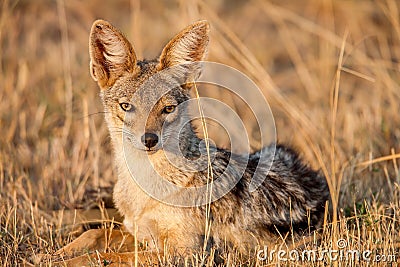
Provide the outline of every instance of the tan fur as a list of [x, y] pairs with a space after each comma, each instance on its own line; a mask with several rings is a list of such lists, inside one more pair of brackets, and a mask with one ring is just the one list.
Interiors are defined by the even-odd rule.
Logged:
[[[204, 218], [197, 211], [189, 212], [185, 209], [169, 206], [151, 198], [136, 185], [131, 178], [123, 156], [122, 134], [110, 132], [116, 156], [115, 160], [118, 170], [118, 180], [114, 190], [114, 198], [119, 210], [125, 217], [124, 224], [126, 228], [131, 234], [135, 233], [135, 227], [137, 227], [137, 240], [148, 245], [152, 252], [139, 252], [139, 263], [144, 264], [151, 259], [153, 263], [159, 262], [159, 253], [165, 247], [171, 247], [170, 253], [185, 254], [186, 249], [194, 247], [199, 241], [196, 237], [204, 232]], [[105, 20], [98, 20], [93, 23], [89, 41], [90, 69], [92, 77], [97, 82], [103, 93], [107, 94], [110, 87], [120, 88], [121, 96], [121, 101], [130, 101], [126, 97], [126, 92], [135, 87], [129, 82], [137, 77], [136, 55], [132, 46], [122, 33]], [[91, 262], [108, 260], [112, 263], [124, 262], [133, 263], [135, 258], [133, 241], [133, 237], [123, 233], [125, 239], [122, 238], [120, 231], [113, 231], [109, 234], [105, 229], [87, 231], [71, 243], [54, 253], [55, 260], [63, 258], [62, 262], [70, 266], [85, 265]], [[209, 26], [206, 21], [199, 21], [189, 26], [179, 33], [166, 45], [161, 54], [158, 63], [153, 66], [153, 72], [183, 63], [188, 63], [204, 59], [207, 48]], [[179, 180], [172, 166], [165, 164], [165, 159], [157, 158], [158, 151], [153, 157], [155, 169], [171, 181]], [[122, 127], [121, 121], [114, 116], [106, 115], [106, 120], [109, 127]], [[105, 253], [106, 249], [112, 250], [122, 241], [119, 252], [111, 253]], [[157, 118], [150, 117], [147, 123], [151, 126]], [[108, 107], [105, 103], [105, 108], [111, 113], [120, 111], [113, 111], [113, 107]], [[181, 233], [184, 228], [186, 235], [177, 235], [173, 232]], [[73, 258], [85, 251], [91, 253]], [[139, 157], [134, 150], [132, 157]], [[104, 241], [109, 237], [108, 242]]]
[[209, 31], [209, 24], [205, 21], [199, 21], [187, 27], [177, 35], [166, 45], [161, 54], [160, 59], [159, 69], [162, 69], [174, 66], [180, 64], [188, 63], [196, 61], [200, 61], [204, 60], [207, 50], [209, 39], [208, 35]]
[[[138, 241], [146, 245], [148, 251], [138, 253], [140, 263], [148, 263], [148, 258], [156, 260], [160, 253], [189, 256], [194, 252], [200, 252], [203, 247], [206, 218], [204, 205], [183, 207], [166, 204], [169, 200], [185, 198], [189, 201], [192, 196], [184, 194], [187, 187], [199, 187], [207, 183], [207, 170], [187, 171], [179, 168], [191, 164], [186, 158], [194, 159], [199, 156], [199, 145], [201, 140], [197, 137], [191, 124], [184, 122], [188, 112], [184, 104], [189, 98], [187, 86], [202, 71], [198, 61], [204, 60], [209, 40], [209, 24], [205, 21], [200, 21], [188, 26], [174, 37], [164, 48], [159, 58], [151, 61], [138, 61], [132, 46], [123, 34], [106, 21], [96, 20], [92, 27], [89, 40], [90, 68], [93, 79], [98, 82], [105, 112], [105, 117], [110, 133], [118, 175], [118, 179], [114, 189], [114, 200], [117, 208], [124, 217], [124, 226], [131, 235], [135, 234]], [[274, 243], [281, 238], [276, 232], [277, 226], [283, 231], [292, 230], [293, 235], [300, 234], [308, 222], [318, 226], [328, 195], [325, 179], [302, 163], [296, 153], [289, 148], [277, 145], [277, 150], [266, 147], [261, 150], [275, 158], [269, 173], [268, 162], [261, 162], [261, 151], [251, 154], [245, 172], [240, 175], [236, 166], [243, 164], [245, 157], [240, 155], [230, 158], [230, 152], [216, 147], [211, 147], [216, 153], [212, 165], [213, 174], [224, 186], [236, 178], [240, 180], [230, 192], [211, 204], [212, 227], [209, 240], [213, 246], [220, 248], [227, 245], [247, 253], [256, 247]], [[55, 256], [72, 256], [83, 251], [89, 251], [89, 258], [79, 257], [68, 261], [72, 264], [86, 264], [91, 259], [111, 259], [116, 263], [121, 259], [129, 263], [134, 262], [135, 254], [125, 252], [135, 249], [132, 236], [125, 237], [124, 233], [112, 231], [108, 236], [104, 230], [91, 230], [57, 252]], [[187, 157], [182, 157], [168, 150], [158, 142], [149, 147], [140, 139], [148, 133], [157, 136], [164, 134], [180, 145]], [[152, 83], [152, 76], [176, 66], [184, 73], [184, 79], [177, 87], [175, 76], [171, 75]], [[255, 192], [249, 192], [248, 186], [257, 166], [265, 177], [265, 181]], [[154, 199], [137, 184], [138, 176], [145, 184], [146, 188], [160, 193], [162, 199]], [[165, 180], [180, 186], [182, 190], [168, 191], [165, 187]], [[168, 105], [176, 105], [174, 113], [166, 115], [163, 111]], [[178, 165], [172, 164], [166, 156], [176, 157]], [[127, 113], [122, 104], [129, 104], [134, 108]], [[160, 96], [156, 94], [170, 87], [175, 88]], [[154, 179], [159, 174], [164, 180]], [[145, 84], [149, 90], [140, 90]], [[306, 217], [309, 211], [313, 213], [312, 217]], [[108, 253], [110, 249], [115, 252], [118, 246], [117, 253]], [[151, 165], [145, 165], [150, 159]], [[194, 160], [194, 164], [202, 163]], [[232, 169], [226, 165], [228, 161]]]
[[90, 71], [94, 80], [98, 82], [100, 87], [103, 89], [113, 85], [118, 78], [125, 72], [134, 72], [136, 68], [136, 57], [133, 48], [127, 39], [109, 23], [103, 20], [96, 20], [93, 25], [91, 31], [89, 43], [89, 52], [91, 60], [90, 65]]

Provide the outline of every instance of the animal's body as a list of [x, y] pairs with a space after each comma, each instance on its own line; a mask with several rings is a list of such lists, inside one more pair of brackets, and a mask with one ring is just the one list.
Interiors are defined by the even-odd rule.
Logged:
[[[199, 74], [199, 65], [191, 65], [204, 59], [209, 41], [209, 24], [205, 21], [199, 21], [187, 27], [172, 39], [164, 48], [159, 58], [151, 61], [137, 59], [133, 47], [123, 34], [106, 21], [99, 20], [94, 22], [90, 35], [90, 67], [92, 76], [101, 89], [101, 97], [105, 111], [105, 117], [110, 133], [118, 175], [118, 179], [114, 189], [114, 200], [117, 208], [124, 217], [124, 225], [132, 235], [137, 235], [137, 239], [148, 243], [150, 248], [170, 248], [182, 252], [190, 250], [199, 251], [204, 243], [207, 206], [203, 205], [195, 205], [188, 207], [175, 206], [167, 203], [169, 198], [179, 198], [179, 192], [174, 192], [170, 197], [167, 193], [163, 195], [165, 201], [153, 198], [137, 183], [138, 179], [145, 182], [154, 181], [154, 175], [158, 175], [173, 184], [185, 188], [205, 185], [210, 177], [207, 168], [196, 171], [189, 171], [181, 166], [188, 162], [198, 160], [201, 156], [199, 145], [203, 142], [196, 134], [191, 124], [187, 123], [188, 113], [185, 103], [189, 99], [193, 81]], [[273, 157], [272, 165], [268, 168], [271, 162], [260, 162], [260, 150], [247, 158], [216, 147], [210, 147], [214, 154], [211, 166], [214, 180], [223, 179], [238, 181], [231, 191], [210, 204], [211, 233], [207, 244], [220, 248], [227, 244], [245, 251], [249, 249], [273, 243], [279, 239], [278, 231], [282, 233], [292, 232], [296, 237], [310, 227], [319, 227], [325, 208], [325, 203], [329, 197], [328, 188], [324, 177], [304, 164], [293, 150], [285, 146], [272, 144], [262, 149], [262, 152]], [[250, 193], [249, 184], [258, 165], [265, 181], [254, 191]], [[179, 81], [172, 75], [153, 80], [154, 75], [174, 67], [184, 74]], [[177, 142], [182, 155], [176, 155], [174, 150], [166, 150], [162, 143], [169, 138]], [[157, 181], [153, 184], [145, 184], [149, 189], [164, 190]], [[235, 169], [245, 164], [244, 172]], [[171, 157], [179, 164], [170, 164]], [[229, 165], [229, 174], [222, 175]], [[170, 87], [164, 95], [159, 93]]]

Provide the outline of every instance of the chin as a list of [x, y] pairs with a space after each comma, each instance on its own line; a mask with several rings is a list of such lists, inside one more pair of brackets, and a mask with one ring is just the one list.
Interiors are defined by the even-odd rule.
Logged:
[[152, 155], [158, 152], [160, 150], [157, 149], [155, 150], [146, 150], [144, 151], [148, 154], [146, 155]]

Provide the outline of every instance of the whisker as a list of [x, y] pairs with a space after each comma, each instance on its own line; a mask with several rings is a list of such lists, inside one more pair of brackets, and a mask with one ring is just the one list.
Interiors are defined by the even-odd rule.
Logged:
[[91, 113], [84, 116], [79, 117], [78, 120], [82, 120], [89, 117], [96, 115], [109, 113], [111, 112], [99, 111], [97, 112]]
[[127, 130], [123, 128], [117, 127], [110, 127], [109, 132], [112, 133], [120, 133], [128, 135], [130, 137], [134, 138], [136, 141], [136, 138], [134, 134]]

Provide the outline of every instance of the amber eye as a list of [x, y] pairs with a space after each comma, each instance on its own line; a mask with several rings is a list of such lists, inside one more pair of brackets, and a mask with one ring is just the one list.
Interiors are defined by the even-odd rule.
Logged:
[[123, 102], [125, 103], [120, 103], [120, 105], [121, 109], [125, 111], [125, 112], [129, 112], [133, 111], [133, 105], [129, 103], [127, 103]]
[[172, 105], [168, 105], [170, 106], [165, 106], [163, 110], [163, 114], [164, 113], [168, 114], [174, 112], [176, 108], [176, 106]]

